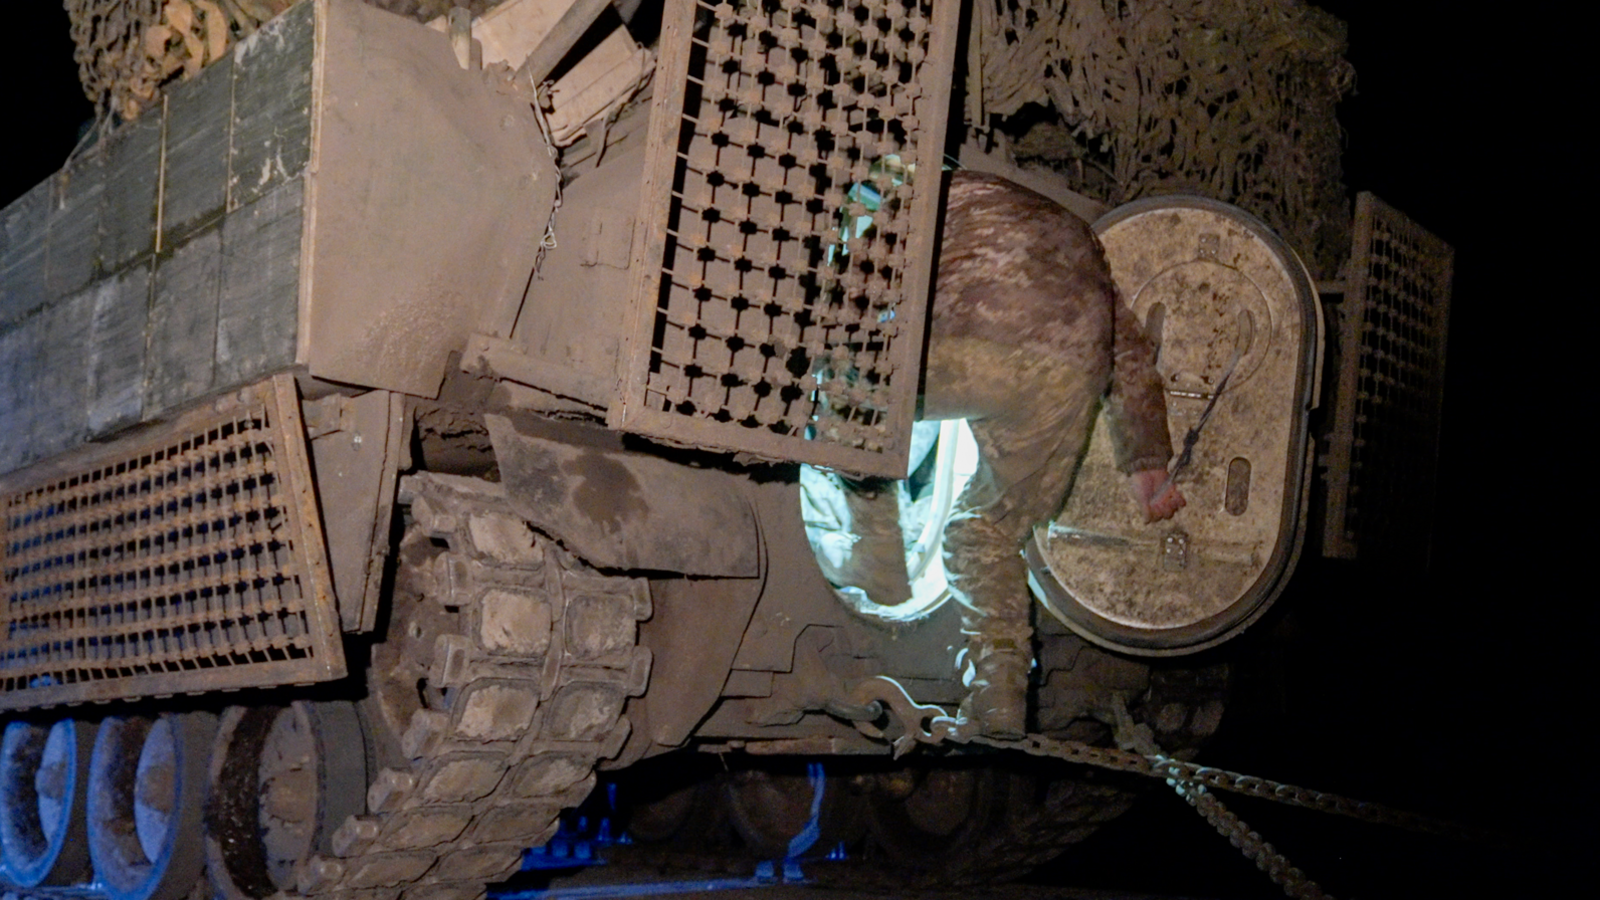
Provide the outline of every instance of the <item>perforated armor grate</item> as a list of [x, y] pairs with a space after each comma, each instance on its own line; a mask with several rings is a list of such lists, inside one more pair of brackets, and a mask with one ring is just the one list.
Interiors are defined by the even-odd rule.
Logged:
[[0, 708], [15, 709], [93, 700], [342, 678], [344, 663], [293, 383], [284, 377], [242, 391], [144, 438], [19, 473], [0, 484], [0, 571], [3, 575], [4, 619], [0, 639]]
[[1329, 507], [1323, 545], [1328, 556], [1381, 557], [1423, 564], [1428, 556], [1435, 486], [1453, 258], [1453, 248], [1368, 192], [1358, 195], [1348, 292], [1339, 309], [1338, 346], [1340, 365], [1335, 420], [1327, 463]]
[[838, 0], [800, 4], [684, 1], [667, 12], [652, 148], [638, 238], [644, 262], [636, 290], [623, 404], [612, 412], [617, 427], [665, 438], [879, 474], [901, 475], [916, 395], [957, 5], [916, 0]]

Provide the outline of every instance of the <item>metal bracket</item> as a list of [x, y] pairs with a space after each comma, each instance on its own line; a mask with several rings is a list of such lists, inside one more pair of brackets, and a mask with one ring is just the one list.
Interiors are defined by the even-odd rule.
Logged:
[[854, 721], [855, 727], [868, 737], [889, 741], [893, 748], [893, 757], [897, 759], [914, 749], [917, 744], [940, 744], [949, 739], [962, 740], [961, 719], [949, 716], [943, 707], [933, 704], [921, 704], [912, 699], [900, 683], [889, 676], [876, 676], [859, 683], [851, 694], [852, 700], [864, 705], [876, 703], [888, 708], [889, 720], [886, 728], [880, 728], [871, 721]]

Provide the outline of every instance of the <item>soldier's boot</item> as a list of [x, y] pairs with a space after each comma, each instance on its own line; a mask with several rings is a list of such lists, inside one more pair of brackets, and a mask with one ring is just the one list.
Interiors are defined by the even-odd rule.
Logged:
[[970, 675], [968, 691], [960, 706], [958, 719], [965, 725], [978, 733], [997, 738], [1016, 739], [1026, 735], [1028, 673], [1031, 666], [1031, 655], [1009, 639], [998, 639], [991, 641], [968, 640]]

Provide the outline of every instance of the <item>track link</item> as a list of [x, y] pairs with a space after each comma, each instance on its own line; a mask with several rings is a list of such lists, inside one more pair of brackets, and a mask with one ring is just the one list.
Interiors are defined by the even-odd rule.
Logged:
[[502, 488], [488, 482], [455, 476], [421, 473], [402, 480], [401, 500], [410, 504], [411, 524], [401, 546], [401, 565], [388, 639], [374, 650], [374, 685], [400, 761], [378, 771], [367, 793], [367, 814], [348, 818], [332, 835], [332, 853], [313, 856], [297, 872], [298, 896], [329, 900], [472, 900], [517, 868], [523, 849], [549, 839], [562, 809], [580, 803], [594, 785], [594, 764], [617, 754], [631, 727], [622, 713], [625, 698], [643, 693], [651, 664], [648, 650], [637, 646], [637, 623], [652, 614], [645, 580], [600, 574], [534, 531], [511, 511]]

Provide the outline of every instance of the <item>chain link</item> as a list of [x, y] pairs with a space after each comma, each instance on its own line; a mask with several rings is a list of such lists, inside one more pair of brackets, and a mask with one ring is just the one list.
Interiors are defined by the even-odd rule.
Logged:
[[[1146, 727], [1135, 723], [1118, 703], [1119, 742], [1147, 751], [1143, 753], [1097, 747], [1075, 741], [1060, 741], [1032, 735], [1018, 743], [979, 737], [972, 738], [974, 742], [998, 748], [1015, 748], [1036, 755], [1070, 760], [1109, 769], [1163, 779], [1220, 834], [1249, 859], [1289, 896], [1298, 900], [1334, 900], [1273, 846], [1208, 791], [1207, 786], [1192, 776], [1199, 767], [1159, 754]], [[1261, 779], [1251, 779], [1255, 782], [1268, 783]]]
[[1237, 849], [1284, 890], [1285, 894], [1298, 900], [1335, 900], [1279, 852], [1201, 785], [1168, 780], [1169, 785]]
[[1032, 735], [1016, 741], [961, 734], [959, 728], [943, 729], [939, 737], [1002, 749], [1019, 750], [1029, 754], [1149, 777], [1162, 779], [1288, 895], [1299, 900], [1334, 900], [1211, 793], [1214, 788], [1290, 805], [1469, 842], [1504, 845], [1507, 839], [1502, 835], [1343, 796], [1175, 759], [1160, 753], [1141, 726], [1136, 726], [1124, 711], [1118, 741], [1149, 752], [1142, 753]]
[[1002, 749], [1014, 749], [1038, 756], [1053, 758], [1175, 782], [1198, 785], [1209, 789], [1226, 791], [1370, 822], [1477, 843], [1504, 844], [1503, 835], [1344, 796], [1175, 759], [1158, 754], [1150, 755], [1033, 735], [1015, 742], [974, 736], [971, 742]]

